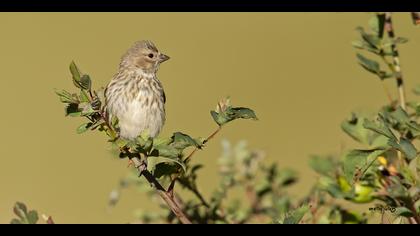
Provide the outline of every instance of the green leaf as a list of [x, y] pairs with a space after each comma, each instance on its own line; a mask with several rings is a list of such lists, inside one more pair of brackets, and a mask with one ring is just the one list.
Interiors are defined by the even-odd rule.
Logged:
[[16, 215], [22, 220], [26, 217], [27, 213], [27, 208], [25, 204], [20, 202], [16, 202], [14, 207], [13, 210]]
[[89, 75], [86, 74], [84, 75], [80, 78], [80, 84], [81, 88], [88, 91], [91, 90], [92, 81], [91, 80]]
[[391, 176], [390, 179], [395, 184], [390, 185], [387, 190], [389, 197], [396, 199], [401, 199], [399, 200], [405, 201], [409, 200], [410, 196], [409, 195], [409, 191], [407, 191], [407, 189], [401, 182], [398, 176]]
[[228, 119], [215, 111], [211, 111], [211, 115], [215, 122], [220, 126], [228, 122]]
[[38, 220], [38, 214], [36, 211], [32, 210], [28, 212], [28, 210], [25, 204], [20, 202], [16, 202], [13, 208], [14, 213], [20, 218], [18, 219], [13, 219], [11, 222], [11, 224], [36, 224], [36, 223]]
[[161, 145], [154, 146], [151, 155], [154, 156], [158, 156], [172, 158], [177, 158], [181, 156], [182, 152], [182, 150], [180, 150], [174, 147], [169, 145], [165, 145], [161, 144]]
[[283, 170], [279, 172], [277, 177], [276, 180], [280, 188], [288, 186], [296, 182], [297, 180], [297, 174], [295, 171], [288, 169], [283, 169]]
[[232, 107], [228, 107], [225, 111], [220, 111], [222, 112], [218, 113], [215, 111], [211, 111], [211, 114], [216, 123], [221, 126], [227, 123], [236, 119], [252, 119], [256, 120], [258, 119], [254, 111], [248, 108], [241, 107], [237, 107], [233, 108]]
[[372, 149], [375, 148], [380, 149], [384, 149], [390, 146], [389, 145], [388, 143], [389, 139], [385, 136], [381, 135], [377, 135], [372, 142], [372, 144], [370, 145]]
[[403, 37], [397, 37], [394, 41], [395, 44], [403, 44], [408, 42], [408, 39]]
[[362, 38], [366, 44], [367, 44], [371, 47], [377, 49], [379, 48], [381, 41], [379, 37], [377, 35], [371, 34], [366, 33], [362, 27], [357, 27], [356, 30], [361, 34]]
[[391, 113], [391, 117], [393, 118], [399, 122], [403, 124], [409, 123], [410, 121], [410, 120], [409, 116], [405, 110], [404, 110], [399, 106], [395, 111]]
[[367, 129], [371, 130], [377, 133], [385, 136], [390, 139], [396, 140], [397, 139], [396, 137], [388, 126], [385, 122], [383, 117], [380, 113], [378, 121], [380, 122], [376, 123], [367, 119], [364, 119], [364, 121], [363, 126]]
[[184, 172], [186, 171], [186, 167], [185, 165], [182, 161], [177, 158], [170, 158], [159, 156], [151, 156], [147, 158], [147, 166], [148, 170], [154, 173], [155, 170], [157, 165], [162, 163], [173, 164], [177, 164], [181, 167]]
[[[412, 160], [409, 163], [408, 167], [405, 168], [407, 173], [407, 176], [404, 177], [407, 179], [413, 183], [413, 184], [416, 183], [420, 176], [420, 157], [417, 157]], [[419, 186], [412, 188], [410, 192], [412, 191], [413, 194], [412, 197], [420, 196], [420, 186]]]
[[74, 85], [79, 88], [81, 88], [81, 76], [80, 72], [78, 68], [74, 62], [75, 61], [72, 61], [69, 68], [72, 75]]
[[374, 193], [373, 187], [367, 185], [363, 185], [359, 183], [356, 183], [353, 190], [354, 190], [354, 195], [349, 199], [352, 201], [356, 203], [367, 203], [372, 201], [373, 199], [373, 191]]
[[79, 104], [79, 108], [81, 111], [81, 115], [84, 116], [88, 116], [93, 114], [97, 112], [92, 108], [92, 107], [90, 103], [81, 103]]
[[303, 205], [295, 210], [287, 214], [287, 215], [284, 220], [283, 224], [297, 224], [301, 221], [305, 214], [309, 211], [310, 207], [307, 205]]
[[145, 130], [138, 136], [136, 140], [139, 145], [141, 146], [145, 146], [146, 144], [150, 139], [149, 131], [147, 129]]
[[380, 72], [380, 68], [379, 63], [373, 60], [369, 59], [358, 53], [356, 55], [358, 59], [360, 65], [368, 71], [372, 73], [377, 74]]
[[392, 56], [393, 55], [392, 46], [398, 44], [403, 44], [408, 42], [408, 39], [406, 38], [398, 37], [394, 39], [388, 39], [382, 44], [384, 54], [388, 56]]
[[81, 90], [80, 93], [79, 98], [82, 103], [86, 103], [90, 102], [89, 97], [85, 90]]
[[390, 78], [391, 78], [395, 75], [392, 73], [388, 73], [384, 71], [380, 71], [378, 75], [380, 78], [382, 80]]
[[77, 128], [77, 133], [80, 134], [86, 132], [89, 128], [90, 127], [92, 126], [92, 123], [90, 122], [86, 123], [85, 123], [81, 125]]
[[62, 91], [55, 91], [55, 92], [59, 97], [61, 102], [64, 103], [78, 103], [78, 101], [74, 94], [72, 94], [65, 90], [60, 90]]
[[358, 49], [365, 50], [366, 50], [375, 54], [379, 54], [380, 52], [380, 50], [376, 48], [371, 46], [371, 45], [361, 41], [357, 40], [356, 41], [352, 41], [352, 43], [351, 43], [353, 47]]
[[38, 217], [38, 213], [36, 211], [32, 210], [27, 214], [27, 219], [29, 224], [36, 224], [39, 218]]
[[177, 132], [172, 135], [173, 143], [170, 145], [178, 149], [180, 149], [182, 150], [188, 147], [193, 146], [199, 148], [201, 148], [201, 145], [188, 135], [184, 134], [180, 132]]
[[381, 38], [383, 37], [384, 28], [385, 20], [385, 14], [375, 14], [375, 16], [372, 16], [369, 21], [369, 26], [372, 31], [375, 32], [378, 37]]
[[348, 181], [343, 176], [340, 176], [337, 178], [337, 182], [339, 186], [341, 191], [345, 193], [349, 193], [352, 189], [352, 187]]
[[364, 43], [358, 40], [354, 40], [356, 41], [352, 41], [352, 43], [351, 43], [353, 47], [360, 49], [365, 49]]
[[332, 197], [337, 198], [342, 198], [343, 196], [344, 189], [338, 184], [336, 180], [331, 177], [327, 176], [321, 176], [318, 181], [317, 188], [321, 190], [323, 190], [330, 194]]
[[228, 109], [228, 112], [232, 111], [232, 117], [235, 119], [240, 119], [238, 118], [245, 119], [252, 119], [256, 120], [258, 119], [255, 113], [252, 109], [241, 107], [236, 107], [234, 108]]
[[373, 162], [379, 155], [383, 154], [384, 150], [353, 150], [344, 155], [343, 166], [344, 176], [349, 183], [353, 183], [355, 179], [359, 179], [363, 177], [362, 175], [370, 168]]
[[371, 145], [376, 135], [369, 130], [364, 127], [363, 124], [364, 117], [359, 117], [354, 113], [352, 113], [352, 117], [349, 119], [342, 122], [341, 125], [342, 130], [346, 133], [352, 138], [357, 141], [364, 144]]
[[386, 111], [384, 113], [392, 126], [401, 133], [405, 133], [407, 129], [411, 132], [411, 134], [414, 138], [420, 136], [420, 125], [414, 120], [410, 120], [410, 118], [407, 112], [405, 111], [400, 107], [399, 107], [394, 111], [390, 112]]
[[416, 114], [416, 116], [420, 116], [420, 102], [408, 102], [407, 105], [411, 108], [415, 110]]
[[155, 146], [164, 145], [168, 145], [172, 142], [173, 142], [172, 136], [171, 138], [154, 138], [153, 141], [153, 145]]
[[163, 176], [170, 176], [168, 175], [174, 174], [178, 172], [179, 166], [173, 165], [174, 164], [164, 163], [160, 163], [156, 165], [154, 169], [153, 174], [156, 178], [159, 178]]
[[201, 164], [197, 164], [195, 165], [190, 169], [190, 173], [193, 175], [199, 170], [203, 168], [204, 166]]
[[408, 140], [404, 138], [401, 138], [399, 142], [393, 139], [389, 140], [388, 144], [393, 147], [404, 153], [406, 157], [410, 160], [414, 159], [415, 158], [417, 154], [417, 150], [412, 143]]
[[13, 219], [10, 223], [11, 224], [22, 224], [22, 222], [21, 221], [17, 219]]
[[114, 142], [119, 148], [123, 148], [128, 144], [128, 140], [123, 139], [119, 138], [120, 139], [115, 140], [115, 142]]
[[254, 111], [248, 108], [240, 107], [232, 107], [230, 102], [230, 98], [225, 98], [218, 102], [218, 104], [215, 111], [210, 112], [212, 117], [216, 123], [220, 126], [221, 126], [233, 120], [238, 119], [252, 119], [256, 120], [258, 119]]
[[152, 149], [153, 145], [153, 141], [154, 141], [150, 136], [149, 131], [146, 129], [138, 136], [136, 140], [136, 144], [138, 145], [140, 149], [138, 150], [145, 150], [143, 151], [148, 152]]
[[413, 217], [414, 215], [412, 211], [405, 207], [397, 207], [395, 211], [395, 214], [399, 216], [408, 217]]
[[366, 57], [361, 54], [357, 53], [358, 62], [363, 68], [372, 73], [375, 74], [382, 80], [393, 77], [393, 74], [391, 73], [387, 73], [386, 71], [382, 71], [380, 68], [380, 67], [379, 63]]
[[318, 173], [322, 175], [329, 176], [334, 173], [335, 167], [334, 163], [331, 158], [323, 158], [319, 156], [312, 156], [314, 157], [310, 158], [309, 164], [312, 169]]
[[73, 103], [66, 105], [65, 114], [67, 116], [76, 117], [81, 116], [81, 108], [80, 110], [78, 104]]

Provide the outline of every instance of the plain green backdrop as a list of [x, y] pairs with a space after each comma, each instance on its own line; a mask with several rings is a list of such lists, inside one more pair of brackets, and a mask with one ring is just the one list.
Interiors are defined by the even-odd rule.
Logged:
[[[146, 197], [134, 190], [124, 192], [120, 204], [110, 212], [107, 206], [108, 194], [128, 171], [126, 160], [116, 160], [110, 156], [110, 147], [103, 134], [95, 132], [79, 135], [74, 131], [82, 120], [64, 117], [63, 107], [53, 89], [73, 89], [67, 65], [74, 59], [81, 69], [92, 77], [96, 88], [106, 85], [116, 71], [121, 56], [134, 41], [148, 38], [172, 58], [160, 67], [159, 76], [167, 94], [167, 120], [162, 135], [168, 135], [175, 131], [182, 131], [195, 136], [206, 136], [216, 128], [209, 112], [220, 98], [230, 94], [234, 105], [252, 107], [257, 113], [259, 121], [238, 121], [226, 126], [220, 134], [201, 152], [194, 156], [194, 161], [204, 163], [206, 167], [200, 174], [201, 189], [207, 196], [217, 182], [217, 162], [221, 149], [220, 142], [222, 138], [232, 141], [247, 140], [251, 148], [265, 150], [268, 161], [277, 161], [281, 167], [289, 167], [298, 170], [301, 178], [299, 184], [290, 190], [293, 196], [301, 196], [308, 191], [316, 176], [307, 166], [310, 154], [338, 154], [355, 144], [341, 132], [339, 124], [354, 109], [373, 110], [387, 101], [378, 79], [364, 71], [357, 64], [350, 42], [358, 37], [355, 28], [359, 25], [366, 26], [370, 15], [366, 13], [0, 13], [0, 64], [1, 68], [0, 105], [1, 109], [0, 124], [0, 223], [8, 223], [12, 217], [12, 207], [15, 201], [23, 201], [31, 208], [52, 216], [58, 223], [125, 223], [132, 220], [135, 208], [150, 209], [154, 207]], [[409, 37], [410, 43], [400, 46], [402, 66], [408, 89], [419, 82], [419, 63], [420, 29], [413, 26], [408, 13], [397, 13], [394, 18], [396, 35]], [[387, 81], [387, 85], [395, 95], [395, 81]], [[409, 99], [414, 96], [408, 93]]]

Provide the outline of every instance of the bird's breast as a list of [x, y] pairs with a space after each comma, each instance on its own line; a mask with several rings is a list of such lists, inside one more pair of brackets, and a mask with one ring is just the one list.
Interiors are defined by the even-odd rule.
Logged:
[[132, 80], [120, 91], [118, 95], [114, 97], [113, 101], [110, 100], [108, 105], [111, 113], [117, 117], [119, 121], [120, 133], [121, 136], [128, 139], [133, 139], [147, 129], [151, 137], [154, 137], [158, 135], [165, 121], [165, 110], [163, 98], [163, 89], [159, 82], [153, 79], [141, 79], [140, 81]]

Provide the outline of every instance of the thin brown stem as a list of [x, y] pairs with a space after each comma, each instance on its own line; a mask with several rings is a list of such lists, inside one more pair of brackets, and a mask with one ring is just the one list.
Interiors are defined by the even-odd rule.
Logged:
[[207, 143], [209, 141], [220, 131], [222, 127], [220, 125], [205, 141], [202, 143]]
[[132, 159], [136, 167], [139, 171], [141, 175], [143, 175], [148, 182], [154, 187], [159, 195], [165, 202], [175, 215], [180, 221], [181, 223], [186, 224], [192, 224], [192, 223], [185, 214], [179, 206], [178, 204], [170, 193], [166, 191], [163, 187], [156, 179], [144, 166], [144, 165], [138, 157], [137, 157], [132, 158]]
[[[219, 126], [216, 130], [203, 141], [203, 144], [207, 143], [209, 141], [218, 133], [219, 133], [222, 127], [223, 126]], [[185, 161], [189, 161], [192, 156], [196, 153], [199, 148], [196, 147], [186, 158]]]
[[210, 206], [202, 195], [197, 189], [193, 189], [192, 191], [195, 196], [199, 199], [203, 206], [205, 206], [207, 208], [211, 207]]
[[404, 111], [405, 109], [406, 111], [406, 99], [404, 86], [403, 81], [403, 77], [401, 67], [400, 65], [399, 54], [395, 41], [395, 34], [392, 23], [392, 16], [391, 12], [386, 12], [385, 15], [385, 22], [384, 26], [386, 33], [387, 31], [388, 36], [391, 41], [391, 50], [392, 54], [393, 62], [394, 75], [396, 79], [399, 97], [400, 105]]
[[[194, 189], [191, 191], [197, 196], [204, 206], [209, 207], [209, 205], [207, 202], [198, 190]], [[203, 144], [207, 143], [210, 140], [221, 130], [221, 126], [219, 126], [216, 130], [203, 141]], [[171, 184], [169, 190], [170, 193], [173, 194], [173, 188], [179, 176], [179, 173], [172, 178]], [[193, 155], [200, 149], [196, 147], [185, 159], [185, 162], [188, 162]]]
[[384, 89], [384, 91], [388, 99], [391, 106], [393, 105], [393, 99], [385, 83], [383, 82], [382, 81], [382, 85]]

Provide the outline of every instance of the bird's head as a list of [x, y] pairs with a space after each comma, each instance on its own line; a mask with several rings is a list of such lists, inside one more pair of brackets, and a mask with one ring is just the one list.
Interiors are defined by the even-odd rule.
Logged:
[[147, 73], [151, 73], [157, 71], [161, 63], [169, 59], [170, 57], [160, 52], [152, 42], [148, 40], [143, 40], [135, 43], [126, 53], [122, 58], [120, 66], [125, 67], [140, 69]]

